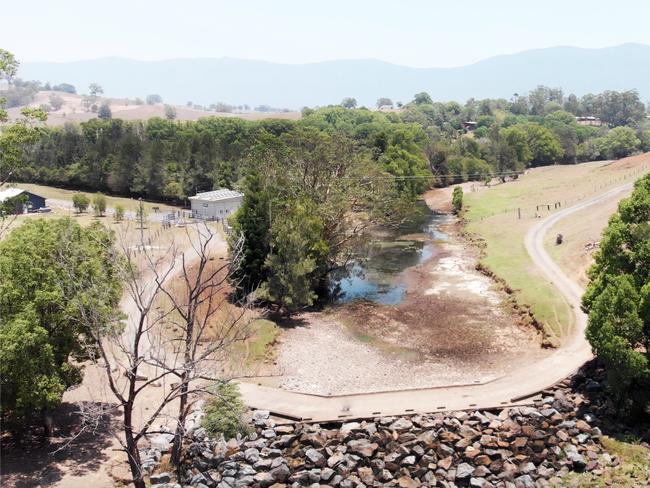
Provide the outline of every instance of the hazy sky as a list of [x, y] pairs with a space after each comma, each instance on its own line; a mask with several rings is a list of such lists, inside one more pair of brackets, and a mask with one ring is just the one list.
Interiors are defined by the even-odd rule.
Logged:
[[211, 0], [114, 0], [95, 2], [84, 0], [21, 0], [3, 2], [0, 20], [0, 47], [10, 50], [22, 61], [66, 61], [111, 56], [148, 60], [188, 57], [235, 57], [291, 63], [299, 63], [348, 58], [375, 58], [399, 64], [422, 67], [456, 66], [471, 63], [494, 55], [512, 53], [528, 49], [564, 45], [584, 47], [604, 47], [630, 42], [650, 44], [650, 3], [646, 0], [544, 0], [540, 1], [510, 0]]

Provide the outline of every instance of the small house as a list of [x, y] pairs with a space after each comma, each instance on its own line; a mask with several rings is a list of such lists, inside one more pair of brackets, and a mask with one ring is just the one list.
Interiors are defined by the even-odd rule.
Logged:
[[0, 204], [3, 212], [13, 214], [21, 214], [31, 212], [37, 212], [38, 210], [46, 207], [46, 202], [45, 198], [30, 192], [26, 190], [14, 187], [4, 189], [0, 190]]
[[463, 121], [462, 123], [462, 127], [467, 131], [474, 131], [477, 127], [477, 122], [475, 121], [469, 120], [467, 121]]
[[598, 127], [603, 125], [603, 123], [601, 119], [597, 117], [591, 116], [579, 116], [575, 118], [578, 125], [587, 126], [594, 126]]
[[189, 198], [191, 206], [192, 217], [205, 220], [222, 220], [227, 218], [234, 213], [239, 207], [243, 198], [243, 194], [229, 189], [220, 189], [212, 191], [199, 193]]

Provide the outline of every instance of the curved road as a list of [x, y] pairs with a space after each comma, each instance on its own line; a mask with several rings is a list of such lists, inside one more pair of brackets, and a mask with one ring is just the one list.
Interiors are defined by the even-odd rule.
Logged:
[[558, 221], [571, 214], [624, 194], [632, 189], [634, 183], [628, 183], [564, 209], [536, 223], [525, 237], [525, 246], [534, 263], [556, 287], [575, 312], [575, 326], [572, 333], [554, 353], [540, 361], [517, 370], [506, 376], [488, 382], [468, 385], [387, 392], [333, 396], [310, 395], [246, 383], [239, 384], [246, 403], [251, 407], [269, 410], [276, 414], [299, 420], [310, 421], [325, 421], [391, 415], [472, 409], [483, 409], [530, 403], [544, 390], [551, 387], [576, 371], [593, 356], [584, 335], [587, 319], [580, 307], [582, 288], [568, 277], [550, 257], [544, 248], [544, 238], [548, 230]]

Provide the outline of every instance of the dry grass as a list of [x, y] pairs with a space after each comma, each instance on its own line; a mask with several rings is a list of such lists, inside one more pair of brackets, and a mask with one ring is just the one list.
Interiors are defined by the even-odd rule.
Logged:
[[[57, 200], [68, 202], [71, 204], [73, 195], [77, 193], [82, 193], [88, 196], [92, 203], [92, 198], [99, 193], [73, 190], [29, 183], [11, 183], [15, 186], [27, 190], [45, 198], [55, 200], [54, 202], [47, 202], [48, 205], [54, 207], [61, 206]], [[113, 208], [117, 205], [121, 205], [126, 211], [136, 211], [139, 206], [139, 200], [132, 198], [111, 196], [105, 195], [108, 207]], [[160, 212], [164, 213], [179, 210], [180, 207], [168, 204], [164, 204], [156, 202], [143, 201], [143, 206], [146, 213], [153, 213], [153, 208], [158, 207]]]
[[[544, 217], [554, 212], [556, 201], [563, 208], [633, 180], [650, 170], [650, 152], [614, 162], [596, 162], [567, 166], [551, 166], [531, 170], [517, 180], [489, 188], [477, 186], [465, 194], [467, 229], [485, 241], [485, 255], [481, 262], [506, 281], [516, 292], [517, 299], [520, 303], [530, 305], [535, 316], [544, 326], [548, 337], [557, 342], [572, 326], [572, 313], [567, 303], [555, 290], [551, 283], [536, 270], [524, 247], [524, 237], [536, 221], [536, 217]], [[580, 276], [589, 261], [588, 255], [576, 260], [574, 254], [580, 243], [590, 239], [599, 232], [607, 218], [611, 209], [591, 209], [592, 217], [586, 223], [575, 217], [559, 223], [574, 248], [567, 246], [553, 254], [572, 276]], [[570, 222], [581, 222], [574, 228], [569, 228]]]
[[[38, 92], [34, 100], [29, 106], [38, 107], [42, 104], [48, 104], [50, 95], [55, 94], [64, 98], [64, 105], [58, 111], [51, 111], [48, 115], [47, 126], [60, 126], [70, 122], [84, 122], [97, 117], [96, 113], [86, 111], [82, 104], [83, 96], [61, 92], [43, 91]], [[288, 112], [255, 112], [236, 114], [238, 113], [223, 113], [196, 109], [181, 105], [173, 107], [176, 109], [176, 120], [188, 121], [197, 120], [204, 117], [233, 117], [248, 120], [259, 120], [271, 118], [297, 120], [301, 118], [301, 113], [296, 111]], [[110, 104], [113, 118], [127, 120], [145, 120], [155, 117], [165, 118], [165, 104], [145, 105], [137, 105], [127, 99], [105, 98], [98, 98], [98, 105], [107, 100]], [[14, 119], [20, 116], [21, 107], [16, 107], [8, 110], [10, 118]]]
[[607, 452], [618, 458], [619, 464], [615, 467], [605, 469], [602, 474], [586, 473], [571, 473], [561, 481], [560, 486], [568, 488], [594, 488], [617, 487], [621, 488], [634, 487], [650, 487], [650, 449], [641, 445], [631, 442], [624, 442], [607, 437], [603, 437], [602, 442]]

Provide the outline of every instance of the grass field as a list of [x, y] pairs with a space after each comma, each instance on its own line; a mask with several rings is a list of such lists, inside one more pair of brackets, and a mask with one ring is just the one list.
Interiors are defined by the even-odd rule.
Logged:
[[[98, 193], [78, 191], [28, 183], [16, 183], [15, 186], [27, 190], [45, 198], [72, 202], [72, 196], [76, 193], [85, 193], [90, 199], [92, 203], [92, 197]], [[108, 208], [114, 208], [117, 204], [122, 205], [125, 210], [130, 211], [136, 211], [139, 206], [139, 202], [137, 199], [105, 195]], [[175, 206], [153, 202], [143, 201], [143, 206], [146, 212], [151, 213], [154, 207], [158, 207], [162, 213], [173, 210], [177, 210], [180, 208]]]
[[[556, 344], [572, 327], [572, 313], [567, 303], [555, 290], [551, 283], [536, 270], [524, 247], [525, 235], [538, 218], [545, 217], [560, 208], [566, 207], [615, 187], [634, 180], [650, 169], [650, 152], [614, 162], [603, 161], [567, 166], [553, 166], [534, 169], [514, 181], [487, 188], [476, 185], [473, 191], [466, 191], [465, 199], [467, 226], [468, 231], [479, 236], [485, 243], [485, 254], [481, 262], [515, 290], [515, 295], [519, 303], [529, 305], [538, 321], [542, 323], [549, 339]], [[590, 255], [579, 254], [580, 246], [590, 240], [596, 240], [616, 205], [584, 211], [588, 217], [577, 215], [559, 223], [557, 229], [567, 237], [567, 245], [555, 249], [551, 241], [555, 234], [550, 232], [547, 243], [552, 255], [567, 272], [584, 283], [584, 278], [580, 278], [590, 261]]]
[[[58, 110], [53, 110], [48, 113], [47, 126], [61, 126], [67, 123], [76, 122], [83, 122], [97, 118], [97, 114], [86, 110], [82, 103], [84, 97], [81, 95], [50, 91], [39, 91], [29, 106], [37, 108], [42, 104], [48, 104], [50, 96], [54, 94], [62, 98], [64, 102], [63, 106]], [[283, 112], [258, 112], [232, 113], [216, 112], [180, 105], [174, 106], [176, 113], [175, 120], [184, 121], [192, 121], [207, 117], [216, 117], [239, 118], [247, 120], [259, 120], [273, 118], [281, 119], [298, 120], [303, 116], [300, 111]], [[105, 101], [110, 103], [113, 118], [127, 120], [145, 120], [155, 117], [165, 118], [165, 109], [166, 105], [161, 103], [152, 105], [144, 104], [138, 105], [126, 99], [108, 98], [99, 97], [98, 105]], [[9, 117], [13, 120], [19, 118], [22, 106], [8, 109]]]

